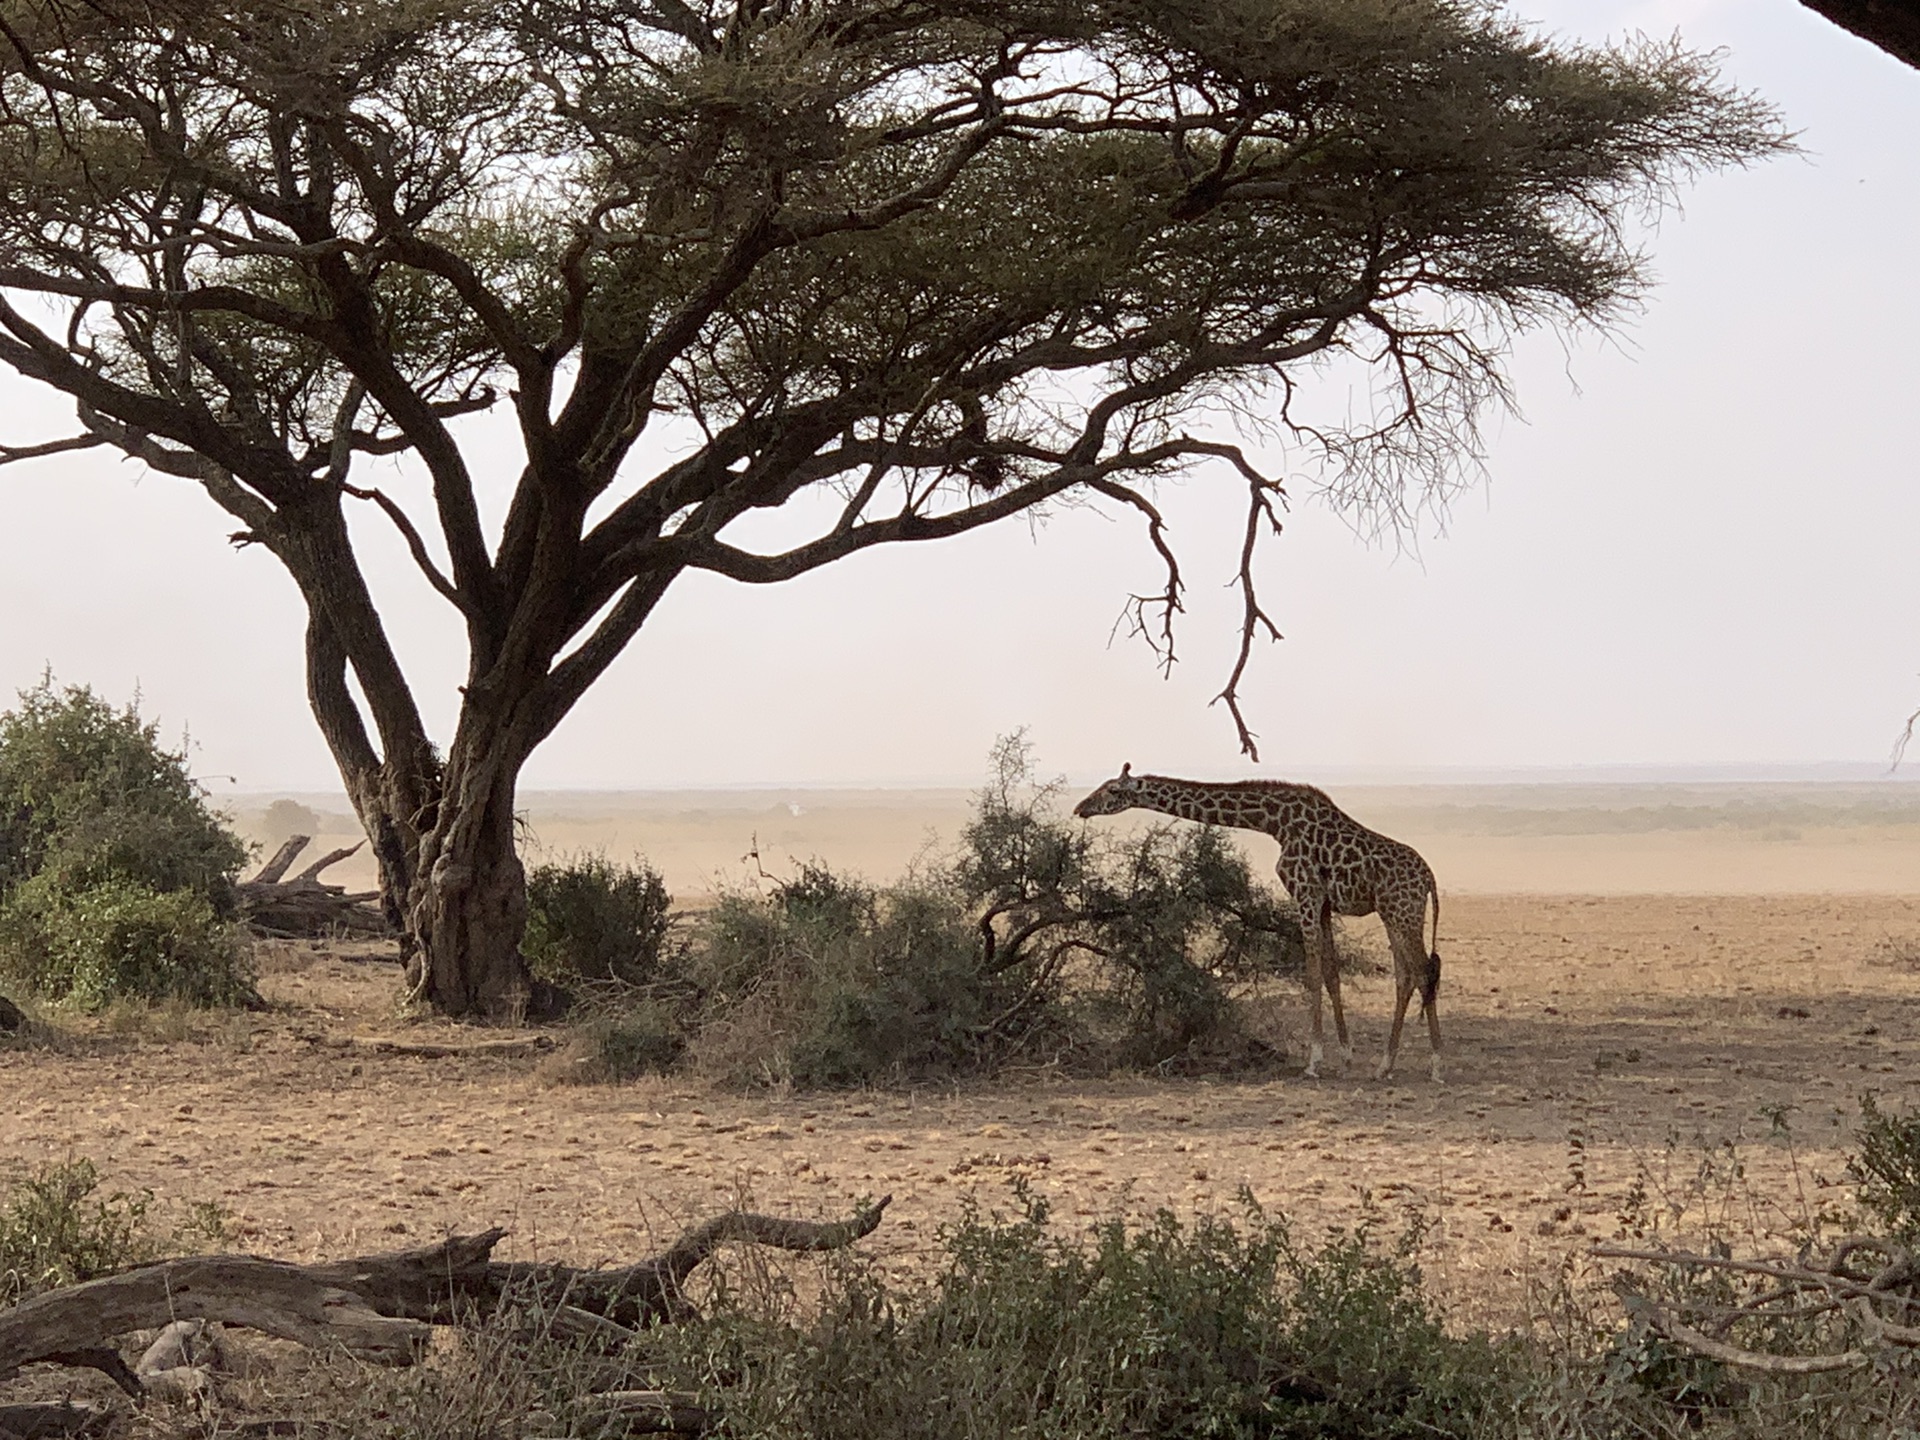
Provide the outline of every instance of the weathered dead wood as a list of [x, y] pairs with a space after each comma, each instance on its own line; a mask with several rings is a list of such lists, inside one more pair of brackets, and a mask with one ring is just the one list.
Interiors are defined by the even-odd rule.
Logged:
[[361, 844], [329, 852], [289, 880], [280, 879], [311, 838], [299, 835], [291, 836], [252, 880], [240, 882], [233, 887], [240, 911], [254, 933], [274, 938], [310, 938], [334, 935], [383, 936], [392, 931], [378, 904], [379, 891], [349, 893], [344, 886], [326, 884], [318, 878], [324, 870], [359, 851]]
[[350, 846], [336, 849], [324, 855], [293, 877], [293, 882], [310, 881], [317, 881], [320, 873], [335, 864], [349, 858], [363, 848], [365, 841], [360, 841]]
[[[308, 1265], [248, 1256], [202, 1256], [156, 1263], [30, 1298], [0, 1313], [0, 1377], [34, 1362], [82, 1364], [103, 1368], [112, 1337], [185, 1319], [218, 1320], [318, 1348], [338, 1347], [378, 1363], [411, 1364], [433, 1325], [472, 1323], [512, 1304], [589, 1316], [627, 1328], [681, 1320], [694, 1313], [682, 1290], [691, 1273], [725, 1242], [742, 1241], [796, 1252], [845, 1248], [875, 1230], [891, 1197], [885, 1197], [841, 1223], [816, 1223], [731, 1211], [689, 1231], [659, 1255], [620, 1269], [583, 1270], [551, 1262], [493, 1262], [490, 1252], [506, 1232], [498, 1228], [419, 1249]], [[142, 1382], [121, 1361], [116, 1378], [133, 1394], [143, 1393]]]
[[264, 885], [279, 882], [294, 859], [310, 841], [312, 837], [296, 834], [287, 838], [250, 882], [243, 882], [252, 885]]
[[[1629, 1315], [1695, 1353], [1734, 1366], [1770, 1373], [1803, 1375], [1849, 1370], [1874, 1363], [1876, 1350], [1920, 1348], [1920, 1327], [1901, 1322], [1920, 1309], [1920, 1258], [1907, 1248], [1882, 1236], [1851, 1236], [1842, 1238], [1824, 1259], [1768, 1260], [1598, 1244], [1588, 1252], [1598, 1258], [1631, 1260], [1687, 1271], [1718, 1270], [1772, 1282], [1762, 1295], [1735, 1306], [1716, 1304], [1696, 1307], [1718, 1317], [1708, 1331], [1685, 1321], [1672, 1306], [1642, 1294], [1628, 1276], [1616, 1280]], [[1724, 1338], [1731, 1329], [1748, 1320], [1806, 1320], [1843, 1314], [1855, 1321], [1868, 1346], [1805, 1355], [1753, 1350]], [[1855, 1268], [1861, 1257], [1872, 1257], [1872, 1270]]]
[[618, 1418], [622, 1431], [629, 1434], [644, 1433], [700, 1434], [712, 1426], [714, 1417], [698, 1403], [698, 1397], [691, 1393], [655, 1390], [623, 1390], [600, 1392], [584, 1398], [575, 1411], [579, 1416], [604, 1422]]

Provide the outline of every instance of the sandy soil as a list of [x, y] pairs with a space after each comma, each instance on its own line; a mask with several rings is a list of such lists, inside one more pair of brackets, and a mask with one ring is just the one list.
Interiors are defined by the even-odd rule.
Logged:
[[[1168, 1205], [1183, 1213], [1228, 1207], [1240, 1187], [1311, 1228], [1416, 1206], [1435, 1222], [1428, 1266], [1466, 1308], [1508, 1313], [1560, 1257], [1617, 1228], [1615, 1215], [1636, 1179], [1678, 1184], [1712, 1147], [1735, 1141], [1772, 1225], [1800, 1207], [1845, 1202], [1844, 1149], [1862, 1092], [1913, 1105], [1920, 1092], [1920, 896], [1461, 896], [1446, 911], [1448, 1083], [1431, 1084], [1417, 1038], [1396, 1081], [1377, 1083], [1364, 1062], [1350, 1076], [1306, 1082], [1294, 1070], [1252, 1082], [1021, 1076], [981, 1089], [785, 1096], [728, 1094], [663, 1082], [597, 1089], [553, 1084], [553, 1058], [417, 1058], [339, 1044], [344, 1037], [472, 1040], [448, 1027], [394, 1020], [395, 970], [296, 945], [270, 956], [263, 987], [279, 1006], [265, 1015], [0, 1049], [0, 1168], [91, 1156], [115, 1187], [149, 1187], [166, 1201], [214, 1199], [231, 1210], [246, 1248], [297, 1258], [367, 1251], [458, 1228], [508, 1225], [516, 1251], [591, 1263], [640, 1253], [690, 1219], [746, 1197], [757, 1208], [807, 1215], [843, 1214], [858, 1197], [892, 1192], [896, 1205], [868, 1247], [905, 1264], [926, 1252], [967, 1191], [1004, 1206], [1008, 1175], [1021, 1172], [1069, 1218]], [[1382, 1044], [1388, 988], [1380, 979], [1349, 984], [1362, 1063]], [[1272, 997], [1274, 1026], [1298, 1033], [1298, 995]], [[1765, 1115], [1786, 1106], [1790, 1144]]]

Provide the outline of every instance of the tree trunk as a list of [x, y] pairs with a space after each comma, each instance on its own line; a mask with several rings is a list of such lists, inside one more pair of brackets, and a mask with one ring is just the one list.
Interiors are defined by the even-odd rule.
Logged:
[[[463, 735], [456, 743], [439, 803], [436, 825], [422, 837], [408, 908], [408, 927], [417, 951], [410, 961], [415, 995], [440, 1013], [458, 1017], [517, 1021], [527, 1017], [536, 989], [519, 947], [527, 917], [525, 873], [516, 851], [513, 807], [517, 763], [506, 744], [478, 742]], [[479, 754], [479, 764], [461, 764], [463, 755]], [[551, 1007], [533, 1003], [535, 1014]], [[469, 731], [468, 716], [463, 716], [462, 731]]]

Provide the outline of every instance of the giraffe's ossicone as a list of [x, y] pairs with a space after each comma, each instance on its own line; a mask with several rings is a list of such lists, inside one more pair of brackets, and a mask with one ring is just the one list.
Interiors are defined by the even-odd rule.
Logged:
[[[1307, 1076], [1316, 1076], [1323, 1056], [1322, 991], [1329, 995], [1343, 1060], [1352, 1056], [1333, 948], [1332, 915], [1380, 915], [1393, 953], [1396, 993], [1395, 1013], [1378, 1076], [1392, 1074], [1407, 1009], [1414, 991], [1419, 990], [1430, 1039], [1433, 1079], [1440, 1079], [1441, 1040], [1437, 1009], [1441, 961], [1437, 948], [1440, 896], [1432, 870], [1414, 848], [1367, 828], [1340, 810], [1324, 792], [1312, 786], [1275, 781], [1203, 782], [1132, 773], [1126, 764], [1119, 776], [1101, 785], [1077, 804], [1074, 813], [1082, 819], [1140, 808], [1207, 824], [1260, 831], [1276, 838], [1282, 852], [1275, 870], [1299, 909], [1306, 942], [1311, 1028]], [[1426, 913], [1432, 903], [1433, 943], [1426, 943]]]

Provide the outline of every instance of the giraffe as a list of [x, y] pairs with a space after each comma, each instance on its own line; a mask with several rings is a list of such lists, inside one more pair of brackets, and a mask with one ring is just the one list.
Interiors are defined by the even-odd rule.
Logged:
[[[1316, 1078], [1323, 1055], [1322, 986], [1330, 997], [1343, 1065], [1353, 1058], [1332, 942], [1332, 916], [1378, 913], [1388, 933], [1394, 961], [1396, 1001], [1391, 1031], [1376, 1075], [1383, 1080], [1393, 1072], [1410, 997], [1419, 987], [1430, 1040], [1432, 1079], [1440, 1080], [1442, 1047], [1436, 1006], [1441, 964], [1437, 949], [1439, 894], [1431, 868], [1413, 848], [1359, 825], [1315, 787], [1276, 781], [1197, 782], [1152, 775], [1131, 775], [1130, 764], [1075, 805], [1074, 814], [1082, 819], [1140, 808], [1208, 824], [1261, 831], [1275, 837], [1282, 849], [1276, 872], [1299, 908], [1306, 940], [1308, 985], [1313, 1017], [1306, 1077]], [[1426, 908], [1432, 899], [1435, 949], [1425, 945]]]

